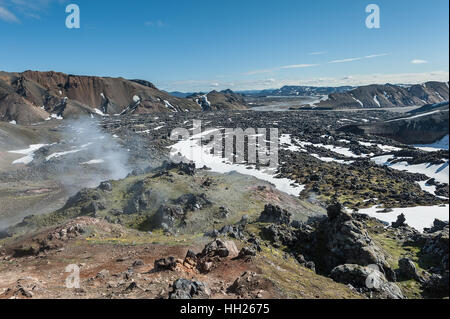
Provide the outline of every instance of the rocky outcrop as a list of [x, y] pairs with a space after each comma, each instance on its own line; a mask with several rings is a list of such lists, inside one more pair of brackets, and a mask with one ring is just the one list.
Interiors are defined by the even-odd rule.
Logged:
[[338, 265], [347, 264], [355, 264], [363, 266], [373, 265], [378, 265], [389, 280], [394, 280], [396, 276], [386, 260], [386, 256], [382, 249], [376, 245], [369, 235], [363, 222], [357, 220], [349, 213], [344, 211], [343, 207], [339, 203], [335, 203], [327, 208], [328, 218], [320, 222], [314, 232], [306, 232], [305, 235], [311, 238], [312, 242], [309, 248], [309, 254], [313, 256], [321, 262], [318, 263], [320, 267], [324, 267], [324, 270], [330, 271]]
[[268, 223], [282, 224], [289, 225], [290, 223], [291, 214], [278, 206], [274, 206], [274, 205], [269, 204], [265, 206], [264, 210], [261, 214], [259, 220], [259, 221], [263, 222]]
[[174, 203], [183, 207], [184, 210], [189, 211], [195, 211], [200, 210], [206, 207], [211, 205], [211, 202], [207, 199], [205, 194], [184, 194], [175, 200]]
[[141, 180], [131, 185], [127, 191], [131, 198], [128, 201], [123, 211], [126, 214], [134, 214], [146, 210], [150, 206], [150, 202], [152, 191], [146, 187], [145, 183]]
[[301, 254], [302, 258], [301, 262], [306, 265], [308, 261], [314, 261], [314, 269], [324, 274], [329, 274], [335, 267], [345, 264], [354, 264], [362, 266], [377, 265], [386, 277], [390, 280], [395, 280], [395, 274], [389, 265], [386, 259], [387, 257], [381, 248], [376, 245], [369, 235], [366, 229], [363, 221], [353, 217], [350, 213], [346, 212], [340, 204], [336, 203], [327, 207], [328, 218], [316, 220], [307, 225], [301, 225], [297, 228], [293, 228], [280, 225], [272, 224], [267, 226], [262, 229], [262, 237], [270, 240], [275, 247], [286, 246], [296, 253]]
[[165, 205], [161, 205], [153, 217], [152, 218], [154, 227], [158, 228], [162, 228], [167, 231], [174, 230], [176, 227], [184, 225], [184, 218], [186, 213], [181, 206], [175, 205], [169, 205], [163, 204]]
[[335, 267], [332, 271], [330, 275], [332, 279], [338, 282], [350, 285], [355, 288], [360, 292], [365, 294], [372, 298], [391, 299], [404, 299], [403, 293], [397, 285], [388, 281], [383, 273], [379, 271], [378, 267], [374, 265], [368, 266], [364, 266], [352, 264], [346, 264]]

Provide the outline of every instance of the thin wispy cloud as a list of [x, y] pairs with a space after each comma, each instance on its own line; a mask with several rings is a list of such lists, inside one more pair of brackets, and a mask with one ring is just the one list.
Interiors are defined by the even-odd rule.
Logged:
[[315, 52], [310, 52], [309, 55], [322, 55], [328, 53], [324, 51], [317, 51]]
[[420, 59], [415, 59], [410, 62], [413, 64], [427, 64], [428, 62], [428, 61]]
[[345, 63], [350, 62], [357, 61], [365, 59], [369, 59], [379, 57], [386, 56], [390, 54], [384, 53], [380, 54], [375, 54], [369, 55], [362, 57], [356, 57], [343, 59], [333, 60], [327, 63]]
[[350, 58], [338, 60], [333, 60], [328, 63], [343, 63], [355, 61], [364, 59], [361, 57], [357, 57], [355, 58]]
[[[294, 65], [288, 65], [275, 68], [267, 69], [253, 70], [245, 73], [242, 75], [255, 75], [262, 74], [271, 73], [282, 70], [289, 69], [305, 68], [318, 66], [321, 64], [296, 64]], [[374, 54], [368, 55], [361, 57], [357, 57], [335, 60], [333, 60], [328, 62], [329, 64], [350, 62], [367, 59], [369, 59], [390, 55], [387, 53], [384, 53], [380, 54]], [[322, 52], [316, 52], [316, 56], [317, 55]]]
[[318, 64], [298, 64], [296, 65], [289, 65], [280, 67], [279, 69], [289, 69], [304, 68], [316, 66], [318, 66]]
[[381, 53], [383, 54], [376, 54], [365, 56], [366, 60], [367, 59], [378, 57], [388, 56], [390, 54], [386, 53]]
[[2, 20], [8, 22], [16, 23], [19, 22], [19, 19], [11, 12], [7, 9], [3, 7], [0, 6], [0, 20]]
[[10, 22], [20, 22], [18, 16], [27, 18], [40, 19], [41, 15], [45, 15], [49, 9], [51, 5], [56, 4], [60, 5], [65, 4], [69, 2], [68, 0], [5, 0], [0, 2], [0, 19]]
[[166, 26], [166, 25], [163, 21], [159, 20], [155, 21], [146, 21], [145, 24], [146, 26], [151, 27], [156, 27], [161, 28]]

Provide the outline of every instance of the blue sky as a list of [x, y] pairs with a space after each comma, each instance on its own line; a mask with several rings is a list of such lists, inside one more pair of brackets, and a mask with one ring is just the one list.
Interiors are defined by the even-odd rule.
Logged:
[[[230, 88], [234, 90], [276, 88], [285, 85], [360, 85], [372, 83], [415, 83], [431, 80], [449, 80], [449, 0], [383, 0], [379, 1], [369, 0], [314, 1], [300, 0], [229, 0], [223, 1], [201, 0], [137, 0], [119, 1], [85, 0], [72, 1], [58, 0], [0, 0], [0, 71], [52, 70], [75, 74], [147, 79], [165, 90], [194, 91]], [[68, 29], [65, 25], [66, 16], [65, 7], [71, 3], [78, 4], [81, 14], [81, 29]], [[381, 29], [366, 29], [366, 6], [372, 2], [380, 6]]]

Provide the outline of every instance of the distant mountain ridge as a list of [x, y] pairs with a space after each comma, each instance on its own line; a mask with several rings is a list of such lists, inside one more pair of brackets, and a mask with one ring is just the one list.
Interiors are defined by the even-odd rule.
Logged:
[[308, 96], [327, 95], [335, 93], [340, 93], [348, 91], [356, 88], [351, 86], [329, 87], [324, 87], [302, 86], [284, 86], [279, 89], [274, 89], [264, 90], [257, 92], [250, 93], [247, 95], [259, 96], [263, 97], [264, 96]]
[[346, 92], [330, 94], [327, 99], [321, 101], [314, 106], [318, 108], [329, 108], [333, 109], [344, 108], [381, 108], [392, 107], [415, 106], [445, 102], [449, 100], [449, 86], [448, 82], [426, 82], [426, 83], [414, 85], [408, 87], [388, 84], [384, 85], [374, 85], [362, 86]]

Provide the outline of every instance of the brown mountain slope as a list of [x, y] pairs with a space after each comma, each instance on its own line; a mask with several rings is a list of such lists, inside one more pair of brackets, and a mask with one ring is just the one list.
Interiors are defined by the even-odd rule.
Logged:
[[28, 124], [41, 121], [53, 114], [64, 117], [73, 117], [82, 114], [104, 114], [108, 115], [119, 114], [166, 112], [183, 112], [200, 109], [199, 105], [193, 101], [188, 99], [177, 98], [159, 90], [149, 82], [141, 80], [128, 80], [121, 78], [114, 78], [70, 75], [53, 71], [47, 72], [28, 71], [21, 73], [12, 73], [0, 72], [0, 120], [7, 121], [15, 120], [18, 124]]

